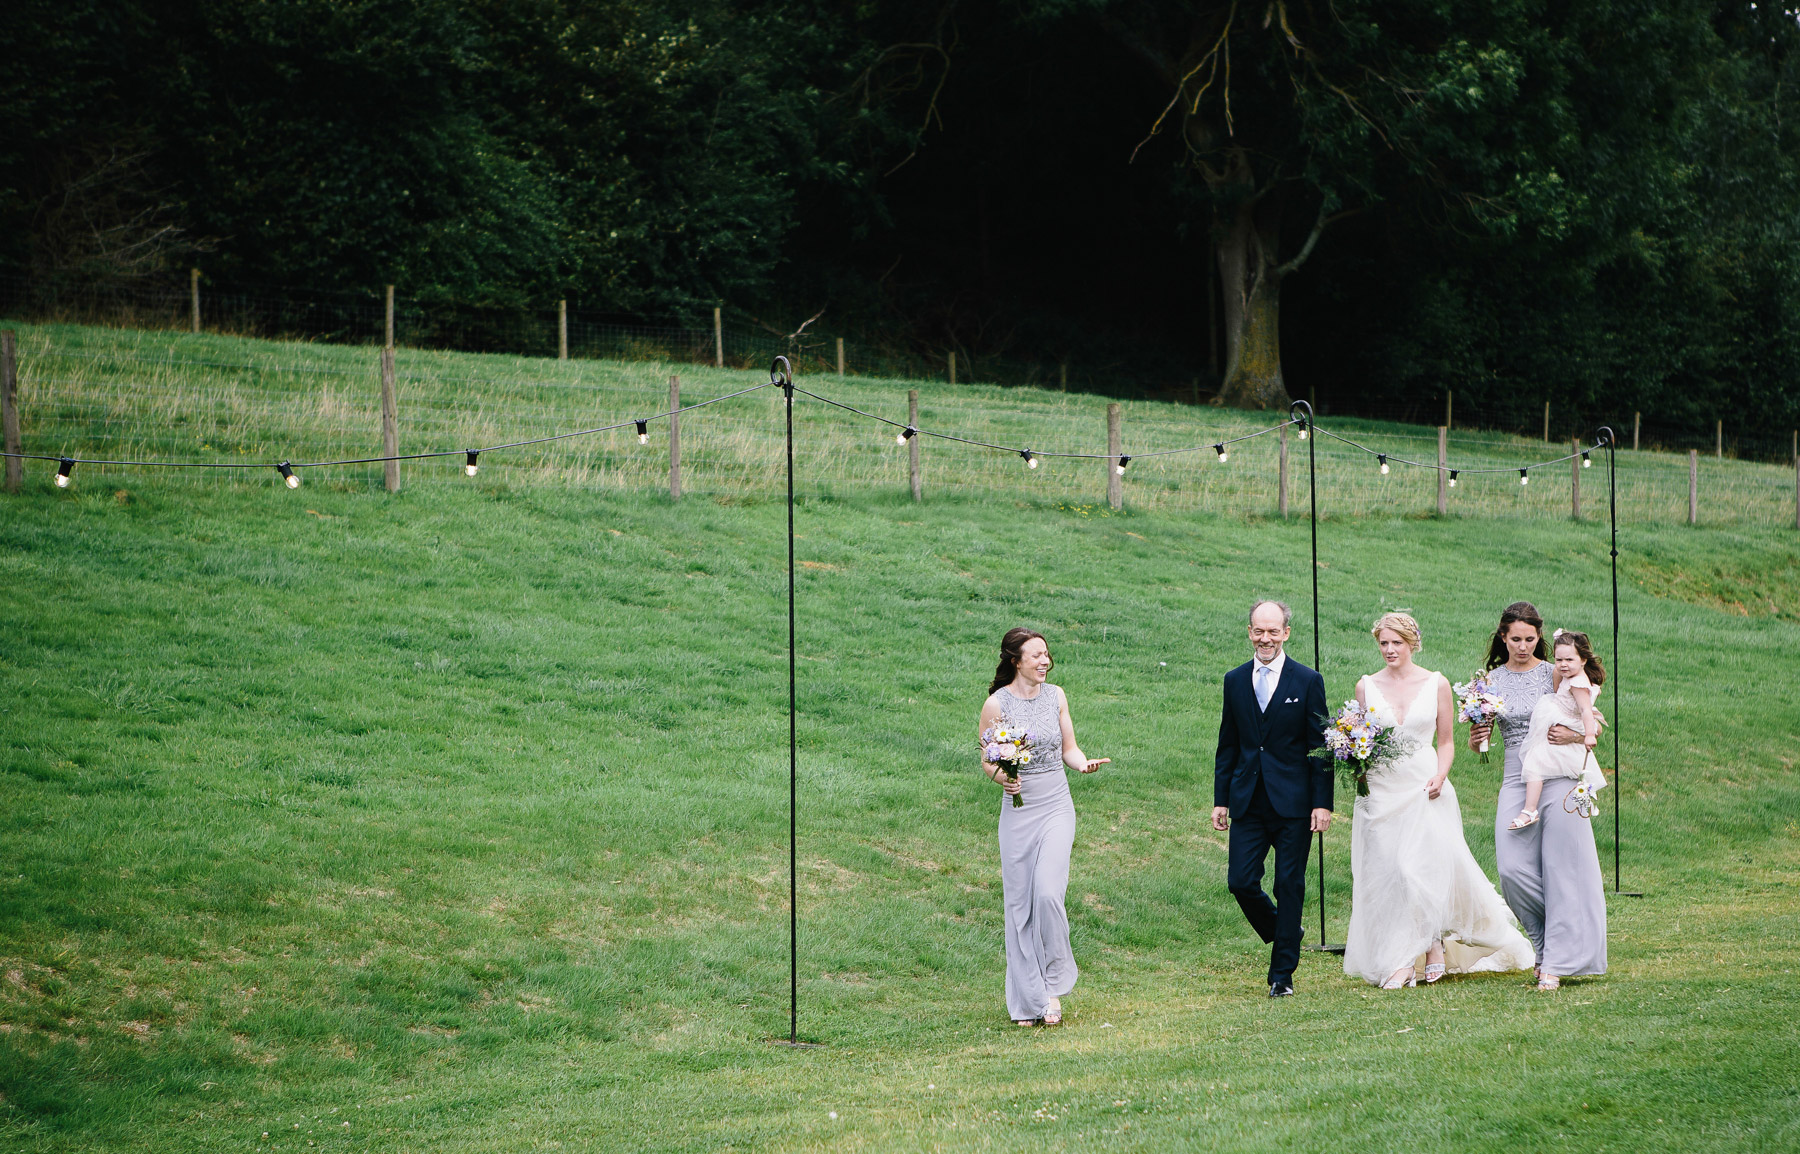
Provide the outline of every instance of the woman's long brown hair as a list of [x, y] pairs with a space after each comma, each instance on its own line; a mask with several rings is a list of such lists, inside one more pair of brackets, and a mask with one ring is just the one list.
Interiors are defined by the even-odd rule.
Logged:
[[1047, 641], [1041, 633], [1022, 627], [1015, 627], [1004, 635], [1001, 644], [1001, 657], [989, 690], [991, 694], [1008, 685], [1015, 679], [1024, 644], [1034, 639]]
[[1513, 623], [1523, 622], [1533, 627], [1538, 632], [1538, 642], [1534, 653], [1541, 660], [1551, 660], [1544, 633], [1544, 621], [1532, 603], [1521, 601], [1509, 605], [1502, 613], [1499, 624], [1491, 640], [1485, 668], [1491, 670], [1508, 662], [1510, 655], [1505, 639]]

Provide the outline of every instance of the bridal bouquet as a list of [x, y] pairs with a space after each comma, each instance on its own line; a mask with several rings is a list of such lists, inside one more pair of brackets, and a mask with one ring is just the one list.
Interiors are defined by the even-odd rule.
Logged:
[[[1495, 691], [1485, 672], [1477, 672], [1467, 683], [1455, 685], [1454, 690], [1458, 697], [1458, 719], [1473, 725], [1492, 725], [1504, 708], [1503, 698]], [[1485, 738], [1479, 746], [1480, 760], [1484, 763], [1488, 762], [1489, 741]]]
[[[984, 760], [1004, 770], [1010, 780], [1017, 781], [1020, 769], [1030, 762], [1033, 739], [1030, 731], [1016, 728], [1004, 719], [981, 733], [980, 742], [981, 754]], [[1022, 794], [1013, 794], [1011, 803], [1014, 808], [1023, 807]]]
[[1330, 755], [1341, 773], [1346, 773], [1354, 784], [1357, 796], [1369, 796], [1367, 777], [1384, 769], [1396, 759], [1411, 751], [1409, 742], [1403, 741], [1395, 730], [1387, 725], [1365, 706], [1353, 700], [1344, 703], [1334, 717], [1321, 719], [1325, 746], [1312, 752], [1317, 756]]

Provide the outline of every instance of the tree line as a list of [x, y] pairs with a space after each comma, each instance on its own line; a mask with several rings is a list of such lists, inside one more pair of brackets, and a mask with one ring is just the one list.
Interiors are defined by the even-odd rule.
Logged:
[[1797, 420], [1800, 193], [1792, 102], [1800, 24], [1788, 5], [1647, 0], [1018, 0], [1002, 5], [882, 0], [210, 0], [18, 0], [0, 19], [14, 48], [0, 72], [0, 260], [38, 283], [79, 285], [165, 278], [199, 260], [217, 277], [314, 291], [400, 283], [413, 298], [521, 309], [566, 297], [591, 313], [692, 319], [723, 303], [784, 331], [823, 308], [834, 331], [910, 349], [959, 350], [969, 363], [1049, 380], [1054, 365], [1089, 389], [1155, 374], [1174, 390], [1256, 408], [1310, 393], [1339, 410], [1458, 402], [1525, 421], [1548, 399], [1575, 421], [1641, 410], [1667, 426], [1789, 429]]

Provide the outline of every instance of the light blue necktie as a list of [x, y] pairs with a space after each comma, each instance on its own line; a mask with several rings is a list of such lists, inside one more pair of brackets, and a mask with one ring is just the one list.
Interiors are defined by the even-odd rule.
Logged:
[[1257, 668], [1257, 684], [1256, 693], [1259, 704], [1259, 710], [1266, 712], [1267, 706], [1272, 696], [1273, 687], [1271, 683], [1272, 668], [1268, 665], [1259, 664]]

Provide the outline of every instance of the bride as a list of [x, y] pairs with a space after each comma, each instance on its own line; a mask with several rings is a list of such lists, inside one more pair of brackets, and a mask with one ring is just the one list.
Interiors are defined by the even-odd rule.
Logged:
[[1448, 973], [1530, 970], [1534, 952], [1492, 883], [1485, 877], [1465, 843], [1456, 792], [1447, 780], [1453, 756], [1452, 729], [1455, 708], [1450, 684], [1441, 674], [1416, 667], [1412, 656], [1421, 646], [1420, 628], [1411, 616], [1396, 612], [1383, 615], [1372, 629], [1386, 668], [1359, 680], [1355, 697], [1415, 748], [1368, 778], [1368, 796], [1356, 798], [1352, 830], [1353, 903], [1344, 959], [1345, 972], [1390, 989], [1416, 985], [1420, 961], [1428, 985]]

